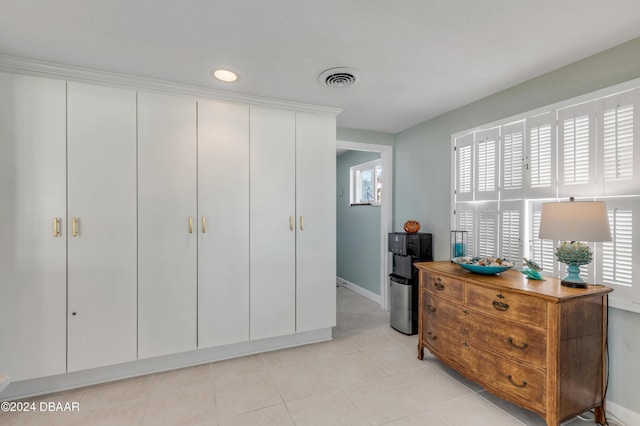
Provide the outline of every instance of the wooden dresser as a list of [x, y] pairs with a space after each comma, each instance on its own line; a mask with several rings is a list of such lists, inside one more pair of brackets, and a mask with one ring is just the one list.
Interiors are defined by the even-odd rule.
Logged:
[[483, 275], [471, 273], [448, 261], [416, 263], [420, 273], [418, 358], [422, 360], [425, 347], [444, 363], [496, 395], [542, 416], [549, 426], [559, 425], [561, 421], [595, 407], [597, 421], [604, 425], [604, 372], [607, 319], [607, 294], [613, 290], [602, 286], [590, 286], [586, 289], [575, 289], [561, 286], [559, 279], [549, 278], [543, 281], [529, 280], [517, 270], [509, 270], [497, 275]]

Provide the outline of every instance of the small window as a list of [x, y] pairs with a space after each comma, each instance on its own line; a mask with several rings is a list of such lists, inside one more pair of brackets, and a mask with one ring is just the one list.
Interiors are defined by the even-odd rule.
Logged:
[[380, 205], [382, 198], [382, 169], [381, 160], [374, 161], [365, 163], [354, 166], [350, 168], [350, 183], [351, 205]]

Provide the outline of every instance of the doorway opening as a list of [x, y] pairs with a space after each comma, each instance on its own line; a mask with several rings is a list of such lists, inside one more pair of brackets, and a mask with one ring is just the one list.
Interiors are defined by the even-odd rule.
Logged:
[[[337, 280], [346, 287], [380, 304], [381, 308], [386, 311], [389, 311], [388, 283], [387, 278], [391, 269], [391, 258], [387, 252], [387, 236], [392, 228], [393, 172], [392, 168], [393, 160], [393, 147], [389, 145], [381, 145], [339, 140], [336, 145], [338, 151], [362, 151], [372, 153], [378, 153], [382, 164], [382, 176], [381, 201], [378, 206], [373, 207], [369, 206], [365, 207], [353, 206], [349, 208], [371, 208], [380, 209], [380, 215], [378, 247], [379, 265], [378, 269], [379, 295], [373, 292], [338, 277]], [[351, 196], [341, 188], [342, 194], [338, 193], [338, 197], [347, 197]]]

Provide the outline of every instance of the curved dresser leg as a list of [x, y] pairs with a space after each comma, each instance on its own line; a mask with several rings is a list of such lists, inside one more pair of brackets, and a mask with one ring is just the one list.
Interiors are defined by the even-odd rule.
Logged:
[[600, 425], [607, 425], [605, 413], [604, 404], [601, 405], [594, 408], [594, 410], [595, 422]]

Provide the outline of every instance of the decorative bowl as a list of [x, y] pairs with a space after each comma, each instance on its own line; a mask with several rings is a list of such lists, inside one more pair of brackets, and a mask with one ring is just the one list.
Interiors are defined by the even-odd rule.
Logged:
[[405, 222], [404, 227], [405, 232], [413, 234], [413, 233], [417, 233], [420, 229], [420, 223], [414, 220], [407, 220], [409, 221]]
[[474, 273], [486, 275], [492, 275], [500, 273], [512, 268], [513, 268], [513, 264], [503, 265], [486, 266], [472, 263], [468, 263], [469, 260], [461, 261], [461, 258], [454, 258], [453, 261], [455, 263], [459, 266]]

